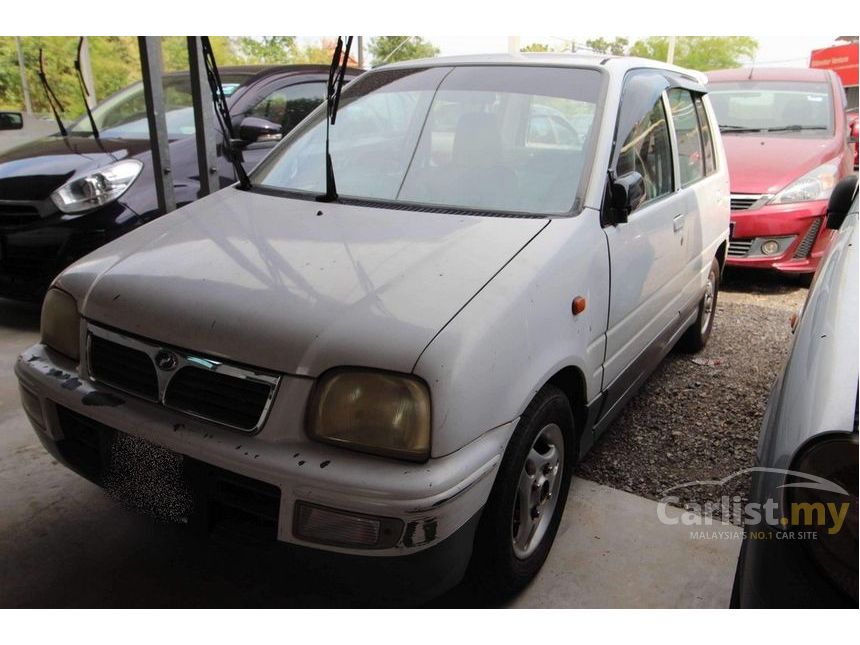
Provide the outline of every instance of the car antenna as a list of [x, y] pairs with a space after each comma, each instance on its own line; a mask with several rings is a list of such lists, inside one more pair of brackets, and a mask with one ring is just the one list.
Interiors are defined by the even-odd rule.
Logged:
[[348, 35], [344, 50], [342, 37], [338, 36], [337, 43], [333, 54], [329, 72], [326, 100], [326, 127], [325, 150], [326, 176], [326, 193], [317, 197], [317, 201], [332, 202], [338, 199], [333, 166], [329, 150], [330, 138], [330, 127], [335, 124], [338, 107], [353, 37]]
[[251, 182], [242, 164], [243, 158], [241, 150], [238, 146], [239, 142], [235, 137], [232, 121], [212, 48], [208, 36], [201, 36], [201, 44], [206, 72], [215, 109], [216, 116], [223, 139], [223, 146], [225, 155], [232, 163], [240, 188], [246, 190], [251, 188]]
[[93, 136], [97, 141], [99, 138], [99, 132], [96, 123], [89, 105], [89, 98], [91, 94], [83, 75], [81, 65], [81, 52], [85, 37], [81, 36], [78, 43], [76, 59], [74, 64], [77, 74], [84, 104], [86, 111], [92, 130]]
[[39, 65], [38, 76], [42, 84], [46, 94], [47, 100], [50, 106], [62, 136], [67, 137], [68, 133], [59, 114], [66, 111], [50, 87], [44, 69], [43, 48], [39, 48]]

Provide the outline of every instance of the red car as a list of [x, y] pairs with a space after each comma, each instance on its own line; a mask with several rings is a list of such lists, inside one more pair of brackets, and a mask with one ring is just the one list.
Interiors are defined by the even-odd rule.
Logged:
[[824, 224], [828, 199], [834, 185], [854, 168], [854, 150], [849, 141], [842, 83], [834, 72], [820, 69], [757, 68], [708, 72], [709, 96], [718, 120], [727, 157], [731, 184], [731, 237], [727, 261], [729, 265], [752, 268], [773, 269], [792, 274], [813, 274], [833, 235]]
[[860, 115], [858, 115], [858, 107], [847, 109], [846, 116], [847, 114], [850, 141], [854, 147], [854, 167], [856, 171], [858, 168], [858, 161], [860, 161], [860, 131]]

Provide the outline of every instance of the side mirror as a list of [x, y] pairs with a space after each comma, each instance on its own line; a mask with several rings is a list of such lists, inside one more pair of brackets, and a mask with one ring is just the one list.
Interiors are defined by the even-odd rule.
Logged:
[[616, 224], [627, 222], [629, 215], [634, 211], [644, 202], [646, 197], [644, 180], [641, 174], [634, 170], [614, 179], [611, 183], [610, 188], [611, 194], [610, 198], [612, 213], [612, 221]]
[[241, 121], [239, 128], [239, 138], [246, 143], [251, 143], [271, 141], [279, 141], [283, 135], [281, 126], [268, 120], [257, 117], [247, 117]]
[[19, 112], [2, 111], [0, 114], [0, 130], [19, 130], [23, 128], [23, 115]]
[[829, 199], [827, 210], [827, 228], [837, 230], [840, 228], [852, 204], [857, 188], [858, 177], [854, 173], [845, 177], [837, 183], [833, 190]]

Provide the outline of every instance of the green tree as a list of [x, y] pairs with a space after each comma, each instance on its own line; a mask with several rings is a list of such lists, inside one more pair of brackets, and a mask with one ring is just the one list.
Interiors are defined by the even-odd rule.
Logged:
[[[703, 71], [738, 67], [747, 61], [753, 59], [758, 48], [758, 42], [753, 38], [746, 36], [713, 37], [709, 36], [680, 36], [676, 39], [674, 63], [680, 66]], [[669, 38], [664, 36], [654, 36], [635, 42], [629, 51], [630, 55], [665, 61], [668, 54]]]
[[435, 57], [440, 51], [435, 45], [416, 36], [381, 36], [371, 38], [368, 45], [368, 50], [372, 57], [372, 66], [375, 67], [385, 63], [422, 58]]
[[298, 53], [295, 36], [279, 36], [245, 37], [235, 38], [236, 45], [241, 62], [248, 64], [280, 64], [293, 63]]
[[[187, 45], [187, 36], [164, 36], [162, 40], [162, 54], [164, 70], [169, 72], [189, 70]], [[217, 66], [235, 65], [240, 61], [234, 50], [234, 45], [232, 39], [222, 36], [209, 36], [210, 41]]]
[[532, 43], [528, 45], [520, 48], [520, 52], [535, 52], [539, 53], [544, 52], [549, 52], [553, 51], [549, 45], [544, 43]]
[[586, 40], [586, 47], [597, 53], [614, 55], [619, 56], [625, 55], [629, 42], [627, 38], [623, 37], [616, 37], [613, 41], [609, 41], [599, 36], [598, 38]]

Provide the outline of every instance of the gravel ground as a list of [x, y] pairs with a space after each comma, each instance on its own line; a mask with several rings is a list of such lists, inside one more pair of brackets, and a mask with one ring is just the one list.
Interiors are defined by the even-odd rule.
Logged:
[[[804, 302], [807, 291], [790, 278], [755, 272], [727, 271], [718, 298], [715, 326], [707, 347], [699, 354], [689, 356], [673, 350], [578, 467], [579, 476], [652, 499], [660, 499], [666, 489], [688, 481], [722, 479], [742, 469], [753, 466], [761, 419], [769, 392], [787, 354], [791, 334], [788, 317]], [[747, 475], [734, 478], [721, 487], [696, 487], [672, 491], [682, 504], [712, 502], [718, 504], [721, 496], [746, 498], [750, 483]]]

